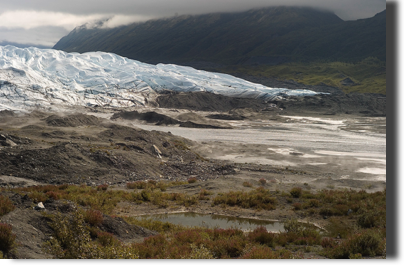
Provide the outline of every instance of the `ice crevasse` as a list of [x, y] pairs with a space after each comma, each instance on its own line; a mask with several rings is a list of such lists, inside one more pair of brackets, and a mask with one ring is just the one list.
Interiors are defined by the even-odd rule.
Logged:
[[295, 96], [309, 96], [317, 94], [317, 92], [306, 90], [292, 90], [284, 88], [273, 88], [251, 82], [225, 74], [209, 72], [195, 69], [190, 67], [171, 64], [148, 64], [106, 52], [68, 53], [54, 49], [20, 48], [9, 46], [0, 46], [0, 110], [27, 110], [34, 107], [47, 108], [58, 108], [63, 105], [118, 107], [145, 106], [148, 99], [156, 96], [158, 92], [165, 90], [184, 92], [205, 91], [233, 97], [258, 98], [270, 100], [282, 95]]

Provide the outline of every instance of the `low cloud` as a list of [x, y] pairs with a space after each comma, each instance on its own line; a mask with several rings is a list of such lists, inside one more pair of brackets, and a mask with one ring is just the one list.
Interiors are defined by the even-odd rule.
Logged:
[[65, 28], [67, 30], [71, 30], [75, 27], [88, 22], [91, 21], [103, 19], [109, 15], [98, 15], [94, 14], [90, 15], [76, 15], [68, 13], [57, 12], [35, 11], [28, 11], [20, 10], [18, 11], [7, 11], [0, 14], [0, 27], [10, 29], [17, 29], [21, 28], [26, 30], [46, 26], [53, 26]]
[[59, 39], [63, 36], [67, 35], [70, 31], [61, 27], [45, 26], [44, 27], [40, 27], [28, 29], [19, 28], [17, 29], [11, 29], [0, 27], [0, 44], [3, 45], [8, 43], [6, 42], [25, 44], [29, 44], [32, 46], [40, 46], [53, 47]]
[[143, 22], [151, 19], [155, 17], [149, 16], [139, 16], [119, 15], [115, 15], [111, 17], [106, 21], [105, 21], [102, 27], [105, 28], [112, 28], [120, 26], [132, 24], [132, 23]]
[[[211, 0], [207, 1], [197, 0], [103, 0], [77, 0], [67, 1], [45, 0], [11, 0], [1, 2], [0, 25], [0, 40], [21, 43], [31, 43], [51, 46], [76, 27], [83, 25], [90, 27], [98, 27], [111, 28], [163, 17], [171, 17], [175, 15], [191, 15], [214, 12], [240, 12], [255, 8], [284, 5], [313, 7], [332, 11], [344, 20], [351, 20], [370, 17], [385, 9], [386, 0], [255, 0]], [[47, 28], [54, 30], [47, 32], [43, 31]]]

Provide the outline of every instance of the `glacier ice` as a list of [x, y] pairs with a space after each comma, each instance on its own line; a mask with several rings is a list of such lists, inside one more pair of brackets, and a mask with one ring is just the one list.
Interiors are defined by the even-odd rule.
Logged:
[[296, 96], [314, 95], [318, 92], [307, 90], [293, 90], [282, 88], [273, 88], [254, 83], [225, 74], [209, 72], [195, 69], [190, 67], [167, 64], [151, 65], [106, 52], [68, 53], [52, 49], [20, 48], [9, 46], [0, 46], [0, 109], [25, 110], [35, 107], [48, 108], [58, 108], [62, 105], [69, 105], [117, 107], [146, 106], [147, 99], [154, 98], [161, 90], [168, 90], [181, 92], [198, 91], [205, 91], [235, 97], [243, 97], [258, 98], [269, 100], [281, 95]]

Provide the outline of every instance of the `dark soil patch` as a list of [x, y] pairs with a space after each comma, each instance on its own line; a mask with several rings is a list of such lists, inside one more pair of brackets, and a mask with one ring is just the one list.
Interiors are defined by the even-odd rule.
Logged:
[[217, 126], [213, 125], [205, 124], [200, 124], [189, 121], [185, 122], [181, 122], [180, 127], [195, 128], [201, 128], [218, 129], [232, 129], [232, 127]]
[[14, 117], [16, 115], [13, 111], [7, 110], [1, 110], [0, 113], [0, 118], [5, 117]]
[[[279, 114], [292, 115], [325, 115], [348, 114], [357, 114], [362, 116], [379, 117], [386, 117], [386, 96], [379, 94], [367, 94], [355, 93], [345, 94], [336, 88], [324, 86], [314, 86], [313, 90], [331, 94], [320, 94], [315, 96], [295, 97], [282, 97], [281, 99], [265, 102], [259, 99], [241, 98], [235, 98], [204, 92], [174, 93], [161, 95], [156, 99], [160, 107], [165, 108], [173, 108], [206, 111], [211, 111], [226, 112], [237, 109], [252, 109], [254, 112], [265, 111], [277, 112]], [[242, 119], [234, 115], [232, 116], [213, 116], [214, 119]], [[304, 89], [310, 89], [310, 87], [301, 87]]]
[[151, 112], [139, 113], [136, 111], [121, 111], [123, 112], [116, 113], [110, 118], [113, 120], [120, 118], [130, 120], [143, 120], [147, 122], [154, 123], [156, 123], [156, 125], [169, 125], [180, 124], [180, 121], [174, 119], [165, 115], [157, 113], [158, 112]]
[[142, 120], [151, 123], [155, 123], [155, 125], [175, 125], [179, 124], [181, 126], [179, 127], [196, 128], [222, 129], [231, 129], [231, 127], [220, 126], [208, 124], [198, 123], [190, 121], [185, 121], [185, 122], [177, 120], [163, 114], [160, 114], [156, 112], [151, 112], [139, 113], [136, 111], [123, 111], [113, 115], [111, 118], [113, 120], [120, 118], [130, 120]]
[[206, 111], [215, 111], [224, 112], [229, 111], [236, 108], [251, 108], [257, 110], [263, 109], [266, 105], [263, 101], [258, 99], [238, 98], [229, 97], [217, 94], [206, 92], [190, 92], [188, 93], [172, 93], [160, 95], [156, 100], [160, 107], [165, 108], [169, 108], [184, 109]]
[[49, 125], [47, 126], [66, 127], [89, 126], [97, 125], [101, 123], [100, 119], [94, 116], [82, 114], [73, 114], [75, 115], [70, 115], [65, 117], [61, 117], [56, 115], [52, 115], [46, 118], [46, 123]]
[[214, 114], [210, 115], [207, 115], [206, 117], [211, 119], [228, 120], [244, 120], [246, 117], [239, 115], [235, 115], [219, 114]]

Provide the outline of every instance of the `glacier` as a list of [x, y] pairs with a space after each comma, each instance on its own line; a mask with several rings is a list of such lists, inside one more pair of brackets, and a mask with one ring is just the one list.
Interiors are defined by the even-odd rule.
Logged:
[[234, 97], [256, 98], [271, 100], [281, 96], [312, 96], [319, 93], [309, 90], [292, 90], [284, 88], [273, 88], [251, 82], [225, 74], [209, 72], [195, 69], [190, 67], [171, 64], [163, 64], [151, 65], [106, 52], [68, 53], [54, 49], [20, 48], [9, 46], [0, 46], [0, 110], [16, 110], [23, 111], [38, 108], [58, 109], [62, 106], [91, 106], [114, 107], [125, 107], [146, 106], [148, 101], [157, 97], [158, 93], [167, 90], [181, 92], [187, 92], [204, 91]]

